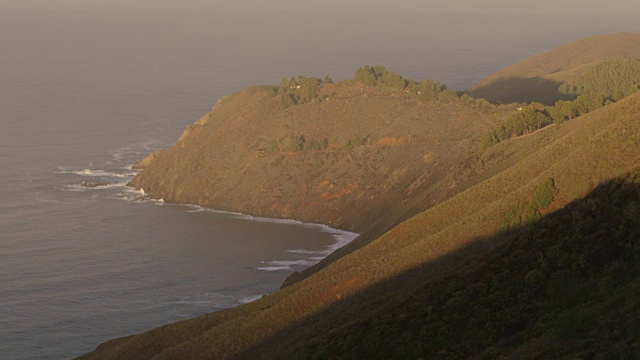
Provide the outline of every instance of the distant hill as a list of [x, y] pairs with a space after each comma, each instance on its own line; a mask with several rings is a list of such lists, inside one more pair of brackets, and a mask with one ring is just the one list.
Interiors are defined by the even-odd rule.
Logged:
[[[458, 163], [448, 161], [442, 176], [446, 184], [459, 187], [456, 193], [442, 200], [371, 241], [350, 250], [302, 280], [250, 304], [180, 322], [105, 343], [83, 359], [150, 358], [158, 359], [291, 358], [416, 358], [451, 357], [468, 358], [594, 356], [617, 358], [637, 354], [640, 316], [636, 300], [640, 286], [640, 249], [637, 244], [640, 195], [637, 168], [640, 161], [640, 92], [570, 121], [518, 138], [506, 140], [479, 154], [466, 153]], [[392, 148], [359, 146], [363, 153], [348, 152], [337, 159], [400, 159], [404, 156], [422, 156], [422, 163], [429, 163], [428, 142], [417, 147], [399, 137], [404, 122], [419, 127], [442, 126], [439, 142], [449, 135], [455, 144], [470, 135], [469, 121], [456, 120], [467, 114], [466, 108], [449, 104], [420, 103], [408, 94], [381, 93], [345, 85], [344, 105], [335, 108], [350, 114], [372, 107], [385, 115], [374, 121], [366, 117], [352, 123], [338, 118], [332, 127], [353, 123], [353, 129], [338, 131], [343, 140], [361, 133], [357, 125], [374, 124], [364, 129], [375, 139], [395, 138], [373, 143], [404, 146], [395, 153]], [[224, 103], [173, 148], [153, 160], [141, 175], [157, 173], [152, 180], [137, 179], [154, 193], [191, 199], [187, 185], [180, 191], [161, 190], [182, 176], [181, 167], [201, 176], [212, 176], [209, 184], [224, 180], [224, 173], [233, 166], [205, 171], [208, 159], [189, 146], [189, 140], [214, 148], [204, 153], [215, 159], [225, 157], [215, 152], [229, 149], [236, 167], [249, 169], [248, 157], [259, 138], [241, 137], [235, 127], [251, 123], [257, 115], [247, 105], [241, 115], [219, 120], [213, 114], [225, 111]], [[403, 210], [402, 202], [411, 204], [412, 185], [432, 172], [423, 164], [411, 184], [401, 186], [386, 200], [392, 209]], [[381, 187], [367, 195], [371, 202], [360, 202], [340, 185], [337, 192], [354, 203], [335, 206], [356, 216], [385, 189]], [[307, 128], [291, 128], [298, 117], [288, 112], [278, 130], [266, 130], [267, 137], [302, 129], [310, 139], [323, 136]], [[425, 106], [430, 112], [451, 110], [449, 122], [427, 121], [409, 115], [425, 113]], [[388, 167], [382, 179], [404, 179], [398, 170], [417, 162]], [[363, 163], [350, 163], [339, 171], [367, 170]], [[398, 131], [391, 136], [373, 131], [387, 122], [394, 125], [383, 132]], [[294, 161], [296, 155], [276, 154], [272, 161]], [[242, 187], [242, 174], [251, 173], [247, 170], [228, 174]], [[250, 89], [246, 95], [262, 99], [259, 89]], [[305, 120], [321, 130], [323, 122], [314, 123], [307, 113]], [[296, 179], [298, 174], [281, 171], [281, 177]], [[499, 107], [486, 127], [501, 114]], [[408, 110], [398, 112], [397, 104], [404, 104]], [[239, 101], [242, 97], [231, 97], [225, 101]], [[363, 179], [376, 173], [365, 171]], [[365, 155], [365, 149], [379, 157]], [[273, 124], [264, 120], [256, 124]]]
[[585, 73], [593, 66], [604, 61], [616, 59], [633, 59], [640, 58], [640, 34], [628, 33], [616, 33], [588, 38], [558, 47], [548, 52], [532, 56], [493, 74], [471, 87], [468, 91], [470, 95], [501, 103], [520, 102], [541, 102], [550, 106], [558, 100], [567, 100], [575, 98], [570, 94], [563, 93], [558, 91], [559, 87], [566, 81], [577, 77]]

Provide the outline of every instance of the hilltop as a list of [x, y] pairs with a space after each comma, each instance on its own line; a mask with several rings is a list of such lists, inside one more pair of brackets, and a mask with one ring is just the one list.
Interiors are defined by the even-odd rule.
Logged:
[[[485, 149], [481, 145], [483, 135], [518, 112], [517, 105], [496, 105], [448, 91], [430, 81], [422, 85], [436, 90], [428, 96], [407, 80], [401, 87], [387, 86], [398, 79], [393, 75], [378, 76], [377, 68], [363, 68], [356, 73], [356, 79], [322, 86], [316, 101], [282, 106], [282, 99], [301, 99], [297, 93], [268, 87], [252, 87], [221, 101], [212, 112], [190, 127], [175, 146], [146, 160], [144, 171], [132, 182], [164, 200], [249, 209], [261, 215], [285, 216], [300, 203], [299, 217], [363, 232], [361, 237], [289, 282], [283, 289], [246, 305], [153, 329], [141, 334], [106, 342], [82, 359], [150, 358], [159, 359], [289, 358], [302, 359], [349, 358], [425, 358], [586, 357], [618, 358], [637, 354], [640, 314], [636, 299], [640, 292], [640, 248], [637, 244], [640, 209], [640, 93], [635, 92], [566, 121], [561, 121], [523, 136], [507, 138]], [[576, 91], [589, 91], [592, 77], [582, 78], [572, 73]], [[259, 200], [275, 191], [279, 196]]]
[[550, 106], [558, 100], [569, 100], [575, 98], [558, 90], [565, 82], [581, 75], [588, 71], [595, 65], [604, 61], [616, 59], [635, 59], [640, 58], [640, 34], [622, 32], [584, 39], [564, 45], [558, 47], [545, 53], [534, 55], [495, 73], [477, 83], [467, 91], [470, 95], [501, 103], [520, 102], [540, 102]]

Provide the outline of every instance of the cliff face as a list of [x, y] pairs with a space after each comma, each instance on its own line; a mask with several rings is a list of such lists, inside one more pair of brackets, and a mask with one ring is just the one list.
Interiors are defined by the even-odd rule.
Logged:
[[145, 161], [145, 169], [130, 183], [156, 197], [171, 202], [196, 204], [216, 209], [240, 212], [258, 216], [297, 219], [365, 233], [381, 234], [396, 223], [444, 199], [458, 191], [471, 171], [462, 164], [470, 147], [474, 146], [485, 132], [513, 109], [493, 106], [485, 102], [456, 98], [446, 102], [421, 100], [415, 94], [399, 90], [382, 91], [347, 82], [322, 86], [321, 96], [326, 99], [318, 104], [311, 103], [280, 109], [276, 98], [269, 98], [264, 87], [248, 88], [219, 102], [211, 112], [187, 128], [177, 144]]

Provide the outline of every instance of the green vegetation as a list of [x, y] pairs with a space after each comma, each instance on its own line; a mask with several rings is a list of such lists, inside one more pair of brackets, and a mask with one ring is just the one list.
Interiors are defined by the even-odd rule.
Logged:
[[428, 100], [434, 100], [438, 99], [439, 95], [446, 91], [447, 89], [446, 85], [430, 80], [424, 80], [419, 83], [414, 83], [412, 87], [411, 86], [411, 91], [417, 94], [422, 98]]
[[[297, 152], [305, 150], [324, 150], [329, 148], [329, 142], [328, 138], [320, 139], [313, 138], [309, 140], [303, 135], [288, 135], [276, 140], [268, 141], [264, 149], [272, 153], [289, 152]], [[368, 136], [349, 139], [342, 145], [342, 150], [350, 152], [357, 148], [365, 145], [369, 141], [370, 135], [366, 135]]]
[[298, 82], [301, 88], [300, 89], [299, 101], [298, 102], [302, 104], [316, 100], [319, 100], [318, 95], [319, 88], [322, 86], [322, 80], [314, 77], [304, 77], [298, 76]]
[[500, 225], [501, 231], [509, 231], [518, 228], [523, 225], [528, 224], [540, 218], [543, 210], [547, 208], [553, 201], [557, 192], [553, 178], [548, 178], [541, 183], [537, 188], [532, 198], [528, 203], [524, 202], [520, 202], [518, 203], [506, 213]]
[[551, 119], [547, 111], [535, 109], [533, 106], [527, 106], [508, 117], [506, 121], [500, 124], [485, 136], [482, 143], [483, 148], [489, 147], [509, 138], [530, 133], [539, 129], [552, 123]]
[[402, 90], [406, 89], [416, 94], [421, 98], [427, 100], [440, 100], [444, 102], [450, 101], [458, 97], [457, 93], [452, 91], [447, 90], [447, 86], [432, 80], [424, 80], [420, 82], [416, 82], [412, 79], [406, 79], [394, 72], [388, 70], [383, 66], [375, 65], [371, 66], [367, 65], [358, 69], [355, 74], [354, 80], [368, 87], [376, 87], [381, 90]]
[[312, 150], [320, 150], [325, 149], [329, 146], [328, 140], [329, 139], [325, 138], [321, 140], [313, 139], [311, 139], [305, 149]]
[[281, 109], [285, 109], [289, 107], [310, 102], [319, 103], [321, 100], [319, 96], [319, 92], [322, 86], [326, 83], [333, 83], [327, 75], [325, 79], [330, 81], [328, 82], [324, 82], [318, 78], [314, 77], [306, 77], [301, 75], [296, 78], [294, 77], [288, 77], [283, 79], [279, 87], [268, 86], [266, 87], [267, 95], [271, 97], [279, 96], [279, 100], [278, 104]]
[[354, 80], [363, 84], [363, 85], [371, 87], [376, 86], [385, 87], [395, 89], [404, 89], [407, 85], [407, 81], [401, 76], [394, 72], [386, 70], [386, 67], [377, 65], [372, 66], [367, 65], [358, 69], [355, 74]]
[[279, 105], [280, 109], [285, 109], [289, 107], [293, 106], [297, 104], [296, 98], [294, 95], [285, 92], [280, 95], [279, 101]]
[[557, 91], [568, 96], [576, 96], [575, 100], [557, 100], [554, 106], [549, 106], [542, 110], [535, 109], [531, 106], [524, 107], [518, 112], [509, 117], [504, 123], [500, 124], [485, 136], [482, 144], [483, 148], [494, 145], [506, 139], [530, 133], [554, 122], [560, 123], [588, 113], [620, 100], [634, 93], [640, 89], [640, 59], [616, 59], [597, 64], [585, 73], [564, 83]]
[[284, 143], [285, 143], [286, 149], [291, 152], [302, 151], [304, 147], [305, 140], [304, 136], [290, 135], [292, 136], [287, 137]]
[[[445, 103], [461, 98], [457, 92], [448, 90], [445, 85], [432, 80], [424, 80], [416, 83], [413, 79], [406, 79], [394, 72], [388, 70], [383, 66], [376, 65], [372, 66], [367, 65], [356, 70], [354, 80], [368, 87], [375, 87], [382, 91], [403, 90], [417, 94], [423, 100], [435, 100]], [[327, 75], [324, 80], [314, 77], [307, 77], [303, 76], [282, 78], [280, 86], [265, 86], [267, 96], [271, 98], [277, 97], [280, 109], [285, 109], [297, 105], [308, 103], [319, 103], [328, 96], [335, 96], [335, 91], [329, 94], [320, 95], [323, 85], [333, 84], [333, 80]], [[471, 99], [467, 94], [466, 104]], [[481, 100], [473, 99], [474, 103]]]
[[304, 135], [287, 135], [277, 140], [271, 140], [266, 142], [266, 146], [262, 149], [271, 153], [296, 152], [307, 150], [323, 150], [328, 148], [329, 142], [327, 138], [321, 139], [317, 139], [313, 138], [308, 140]]
[[559, 92], [577, 97], [583, 95], [588, 97], [592, 97], [617, 101], [637, 91], [640, 87], [640, 59], [617, 59], [603, 62], [592, 67], [589, 71], [573, 79], [567, 81], [559, 87]]
[[360, 138], [350, 139], [346, 141], [343, 147], [344, 149], [345, 150], [349, 152], [353, 150], [366, 144], [370, 136], [368, 134], [368, 136]]
[[585, 73], [573, 79], [567, 81], [559, 87], [558, 91], [562, 94], [576, 97], [576, 99], [567, 101], [560, 100], [556, 102], [554, 106], [549, 108], [549, 113], [555, 122], [562, 122], [587, 113], [622, 99], [634, 93], [640, 89], [640, 59], [616, 59], [597, 64]]
[[268, 97], [272, 98], [277, 96], [278, 94], [279, 87], [273, 86], [266, 86], [266, 93]]

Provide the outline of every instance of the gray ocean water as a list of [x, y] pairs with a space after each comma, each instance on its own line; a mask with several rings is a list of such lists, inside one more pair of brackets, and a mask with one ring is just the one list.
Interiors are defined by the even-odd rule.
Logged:
[[[591, 27], [576, 25], [555, 34], [552, 19], [500, 19], [467, 15], [451, 18], [413, 14], [374, 14], [354, 24], [357, 14], [304, 14], [240, 12], [220, 13], [156, 10], [9, 11], [0, 7], [0, 278], [0, 359], [67, 359], [87, 352], [106, 340], [246, 302], [276, 290], [289, 272], [306, 268], [354, 236], [321, 226], [263, 219], [148, 201], [124, 184], [136, 174], [131, 165], [152, 151], [172, 145], [186, 126], [207, 112], [218, 99], [251, 84], [278, 84], [284, 75], [332, 76], [335, 80], [349, 78], [360, 65], [376, 63], [416, 79], [432, 78], [462, 90], [492, 72], [519, 59], [576, 38], [625, 29], [607, 19], [590, 21]], [[111, 185], [88, 190], [79, 186], [82, 181], [110, 182]], [[508, 35], [499, 26], [512, 27]]]

